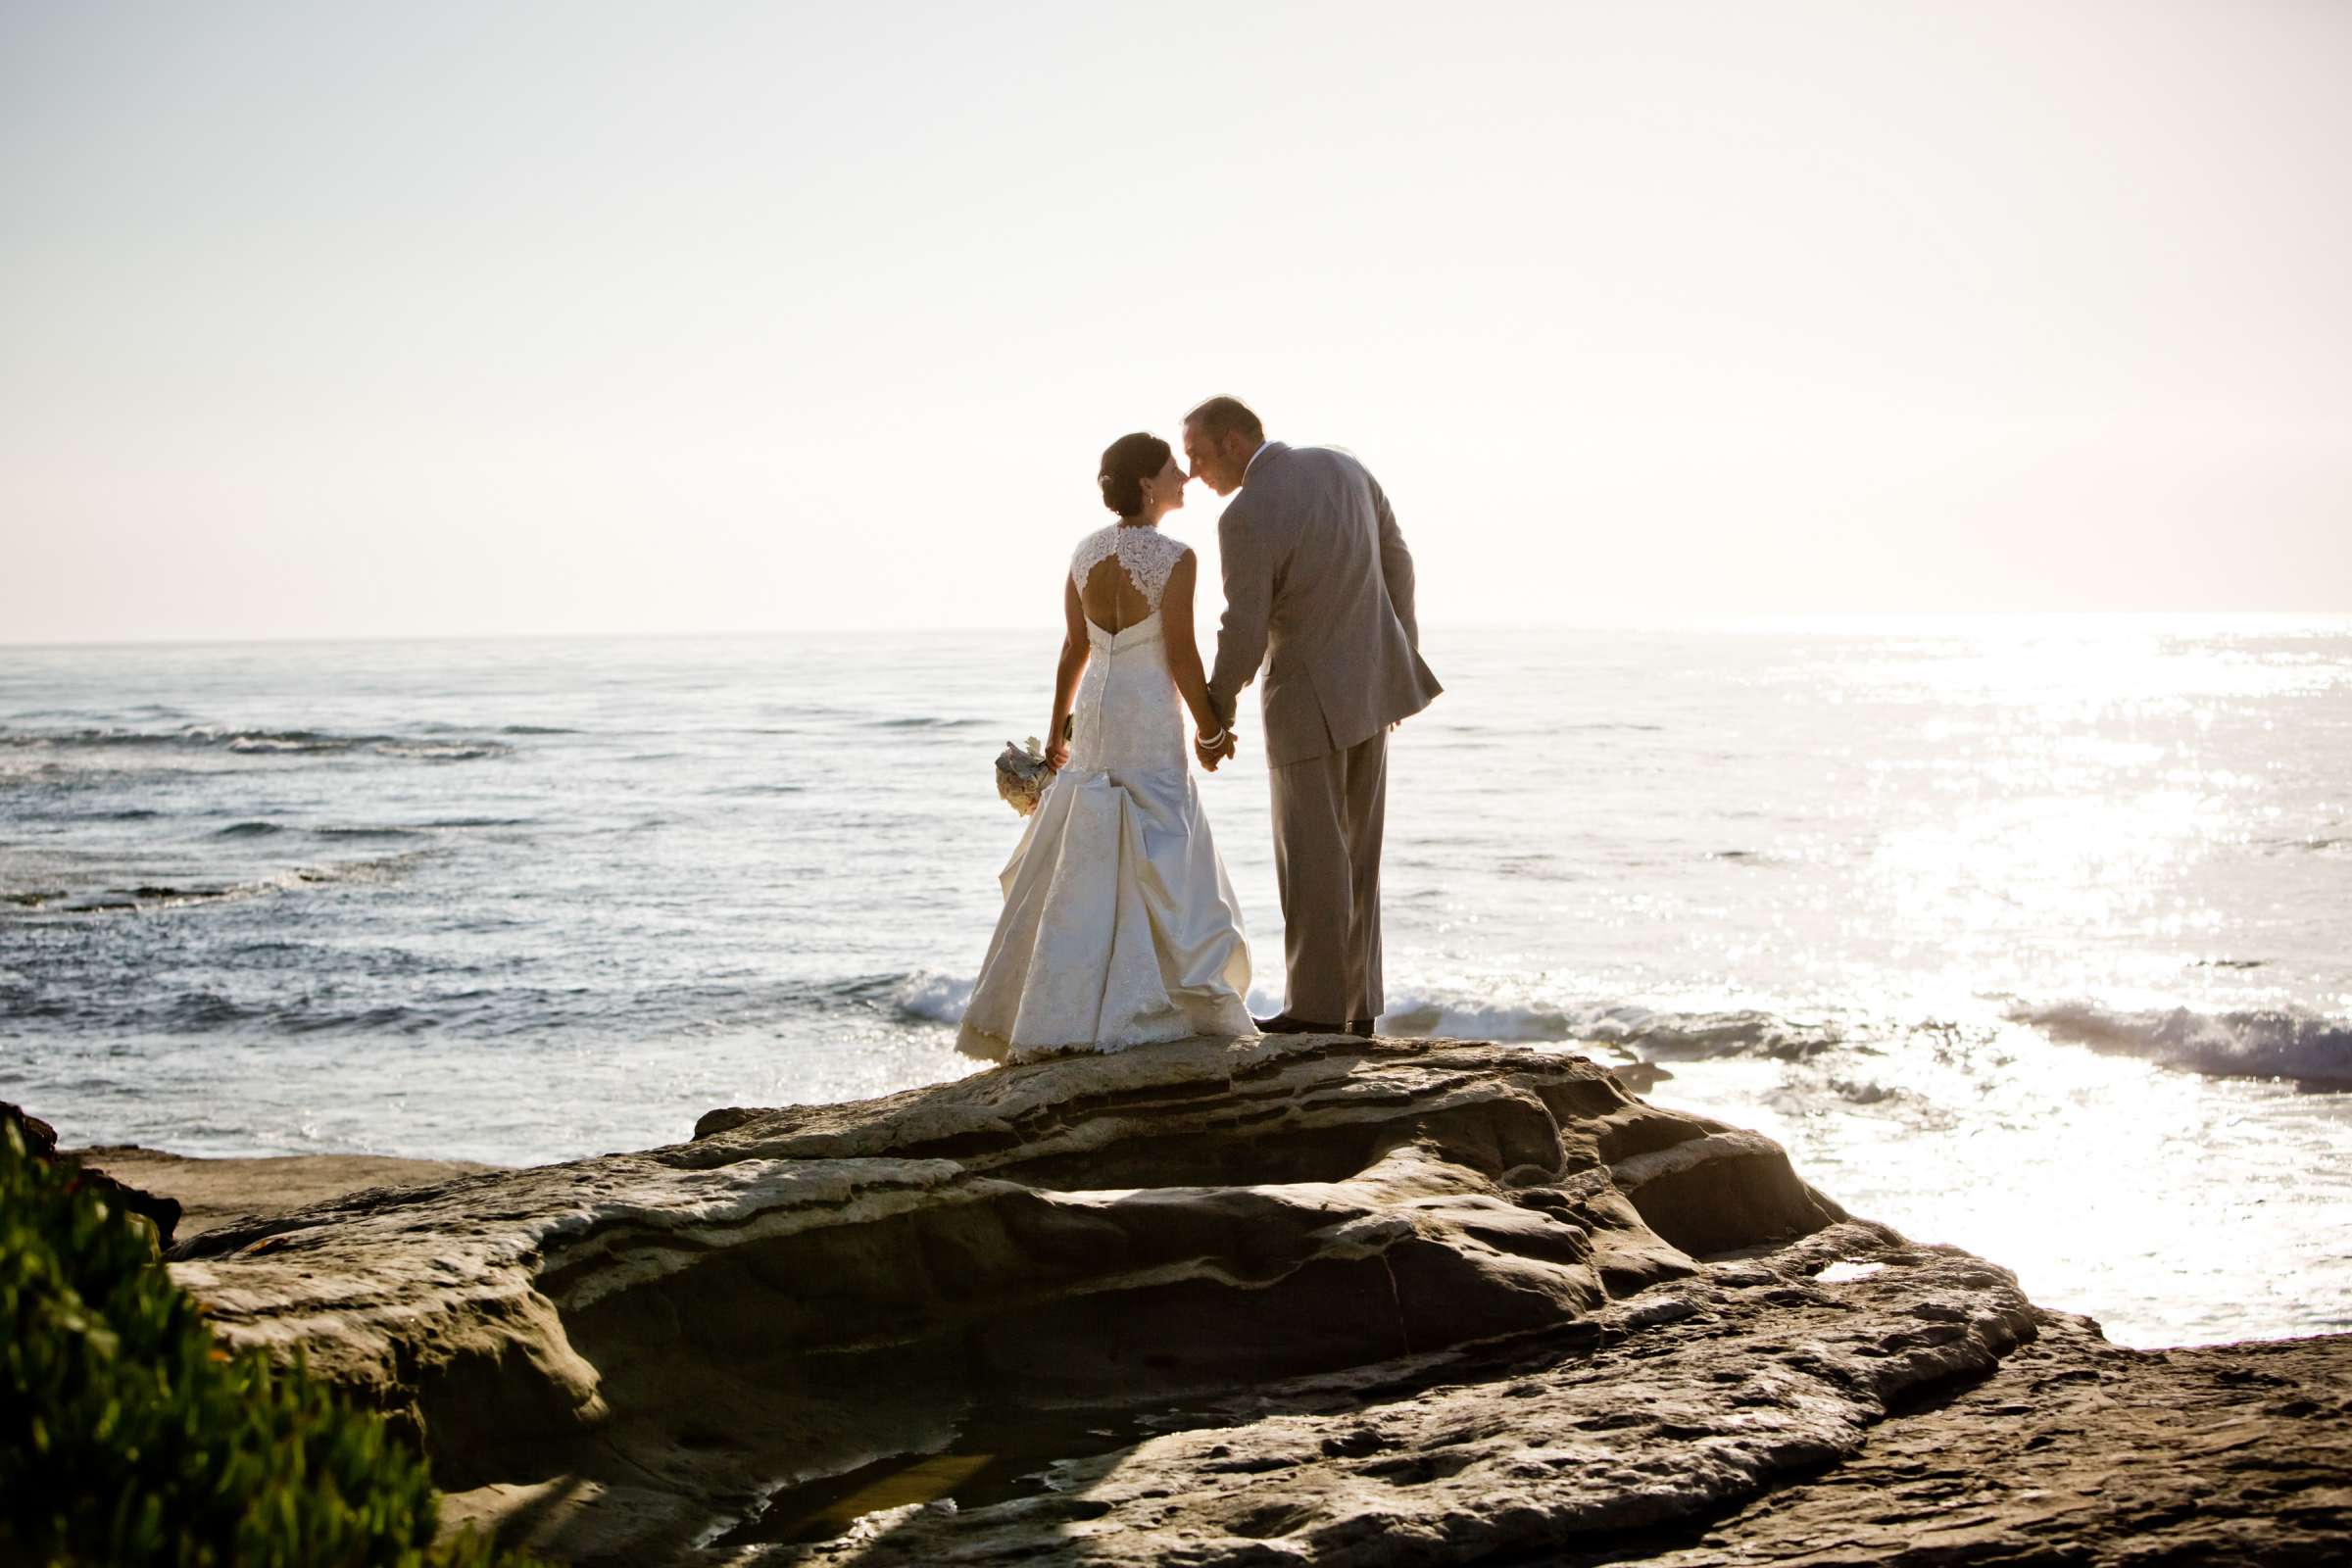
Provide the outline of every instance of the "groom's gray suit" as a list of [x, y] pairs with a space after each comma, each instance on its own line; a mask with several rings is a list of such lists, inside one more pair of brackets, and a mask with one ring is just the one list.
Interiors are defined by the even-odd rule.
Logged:
[[1287, 1010], [1294, 1017], [1332, 1023], [1370, 1019], [1385, 1011], [1378, 896], [1388, 727], [1425, 708], [1443, 689], [1418, 655], [1412, 562], [1386, 497], [1360, 462], [1337, 450], [1267, 443], [1257, 451], [1218, 525], [1226, 607], [1208, 691], [1221, 719], [1231, 725], [1239, 692], [1265, 667], [1261, 701], [1272, 794], [1277, 875], [1286, 926]]

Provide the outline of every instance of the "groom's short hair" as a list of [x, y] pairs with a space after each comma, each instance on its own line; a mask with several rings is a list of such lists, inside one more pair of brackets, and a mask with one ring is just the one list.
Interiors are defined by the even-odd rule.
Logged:
[[1206, 400], [1186, 416], [1185, 424], [1199, 426], [1204, 433], [1214, 436], [1237, 434], [1250, 442], [1262, 444], [1265, 438], [1262, 425], [1256, 415], [1238, 399], [1228, 396], [1217, 396]]

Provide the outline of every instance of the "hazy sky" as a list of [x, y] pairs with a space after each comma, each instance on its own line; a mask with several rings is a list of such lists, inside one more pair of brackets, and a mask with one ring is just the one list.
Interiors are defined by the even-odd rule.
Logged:
[[[981, 625], [1051, 617], [1070, 543], [1105, 519], [1091, 481], [1099, 449], [1222, 389], [1250, 399], [1279, 437], [1348, 445], [1384, 479], [1422, 564], [1424, 618], [1593, 621], [1716, 612], [2029, 609], [2352, 610], [2352, 5], [2330, 0], [1898, 3], [1181, 4], [162, 4], [0, 0], [0, 640]], [[1217, 501], [1200, 490], [1174, 525], [1209, 543]]]

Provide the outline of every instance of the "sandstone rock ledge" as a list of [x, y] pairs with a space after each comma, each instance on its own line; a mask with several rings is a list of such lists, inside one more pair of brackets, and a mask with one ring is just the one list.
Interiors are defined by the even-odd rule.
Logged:
[[2339, 1562], [2352, 1536], [2352, 1337], [2145, 1355], [2109, 1347], [2087, 1321], [2035, 1309], [1999, 1267], [1847, 1216], [1758, 1135], [1643, 1104], [1602, 1067], [1563, 1049], [1286, 1038], [1234, 1047], [1199, 1042], [1015, 1067], [859, 1104], [711, 1112], [684, 1146], [351, 1197], [182, 1243], [172, 1266], [227, 1337], [292, 1353], [394, 1417], [430, 1454], [452, 1520], [476, 1519], [558, 1559], [601, 1563], [1972, 1563]]

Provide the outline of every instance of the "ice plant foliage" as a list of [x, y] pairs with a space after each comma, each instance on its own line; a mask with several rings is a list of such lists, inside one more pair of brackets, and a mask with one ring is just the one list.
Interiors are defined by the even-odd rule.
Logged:
[[259, 1349], [226, 1350], [208, 1330], [197, 1303], [173, 1283], [158, 1257], [153, 1228], [83, 1181], [74, 1161], [35, 1159], [13, 1117], [0, 1127], [0, 1561], [65, 1563], [228, 1565], [413, 1565], [416, 1568], [516, 1567], [528, 1559], [499, 1553], [469, 1530], [435, 1548], [436, 1498], [422, 1461], [398, 1444], [378, 1418], [348, 1406], [301, 1365], [277, 1367]]

